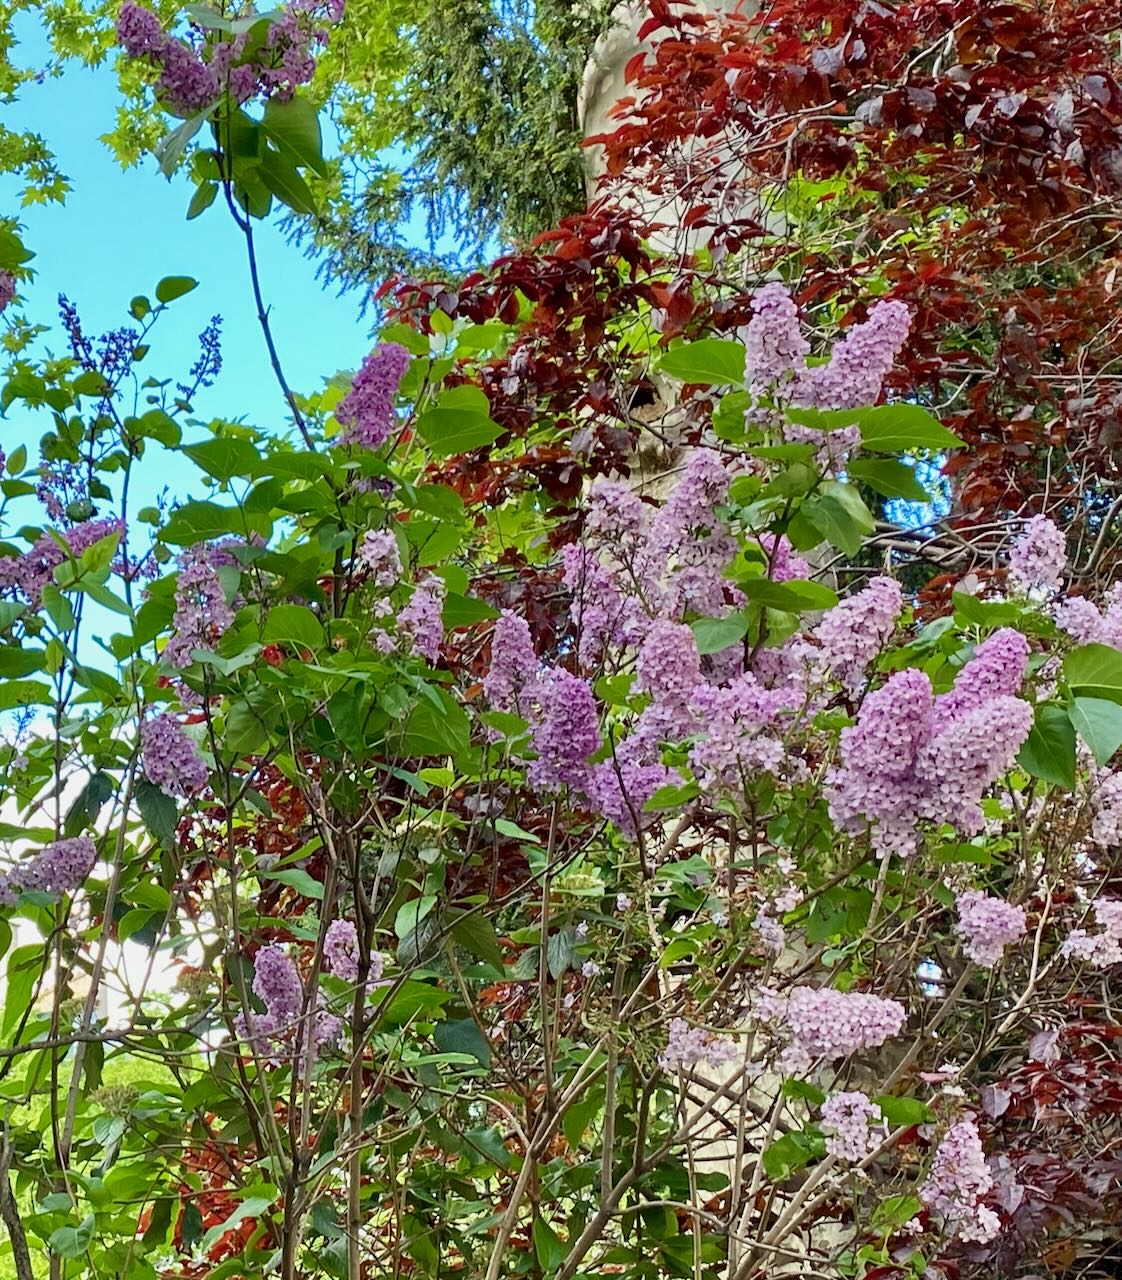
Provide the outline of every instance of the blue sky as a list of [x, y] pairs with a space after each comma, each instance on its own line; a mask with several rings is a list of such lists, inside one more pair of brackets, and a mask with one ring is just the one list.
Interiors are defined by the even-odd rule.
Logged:
[[[118, 96], [111, 64], [91, 70], [72, 63], [61, 77], [22, 87], [19, 102], [4, 108], [4, 124], [13, 130], [32, 129], [44, 137], [73, 188], [64, 205], [18, 207], [19, 182], [0, 177], [0, 208], [22, 220], [24, 244], [35, 253], [36, 281], [22, 290], [29, 320], [57, 326], [57, 294], [64, 291], [77, 306], [87, 332], [96, 333], [128, 322], [127, 307], [134, 294], [152, 295], [157, 280], [169, 274], [195, 277], [200, 286], [161, 317], [145, 367], [156, 377], [183, 375], [196, 356], [196, 336], [215, 312], [223, 317], [223, 371], [215, 388], [196, 401], [198, 416], [244, 417], [261, 428], [280, 429], [285, 419], [285, 404], [274, 382], [252, 300], [243, 239], [219, 201], [191, 223], [184, 218], [192, 187], [185, 175], [168, 182], [152, 159], [123, 172], [99, 137], [114, 127]], [[361, 318], [359, 292], [338, 297], [315, 279], [315, 266], [271, 224], [258, 224], [256, 235], [260, 270], [274, 334], [289, 381], [296, 390], [310, 390], [339, 369], [353, 369], [370, 348], [370, 320]], [[43, 428], [17, 407], [0, 424], [0, 447], [9, 450], [25, 436], [36, 439]], [[24, 66], [34, 65], [43, 46], [34, 28], [14, 56]], [[66, 344], [54, 333], [43, 340], [60, 353]]]

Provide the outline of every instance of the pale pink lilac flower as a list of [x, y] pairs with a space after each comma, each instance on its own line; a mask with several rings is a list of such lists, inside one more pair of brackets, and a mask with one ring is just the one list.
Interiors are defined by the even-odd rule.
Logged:
[[669, 1023], [667, 1044], [659, 1056], [658, 1063], [664, 1070], [671, 1071], [679, 1067], [690, 1068], [703, 1062], [713, 1068], [718, 1068], [735, 1057], [736, 1051], [734, 1042], [727, 1038], [715, 1035], [702, 1028], [692, 1027], [682, 1018], [674, 1018]]
[[786, 1026], [792, 1036], [795, 1047], [811, 1059], [822, 1059], [831, 1062], [863, 1049], [878, 1048], [902, 1030], [906, 1020], [906, 1011], [899, 1002], [862, 992], [841, 992], [834, 989], [799, 986], [790, 991], [786, 1007]]
[[1009, 582], [1016, 591], [1026, 594], [1039, 590], [1055, 591], [1062, 585], [1067, 566], [1065, 536], [1051, 519], [1037, 514], [1027, 521], [1010, 554], [1008, 573]]
[[1058, 604], [1055, 611], [1056, 623], [1080, 644], [1099, 643], [1122, 649], [1122, 582], [1116, 582], [1108, 590], [1102, 611], [1085, 597], [1068, 597]]
[[367, 530], [356, 553], [357, 560], [366, 567], [375, 586], [384, 589], [389, 589], [395, 586], [401, 578], [402, 568], [397, 540], [393, 533], [387, 530]]
[[1100, 932], [1092, 934], [1082, 928], [1071, 931], [1060, 948], [1060, 955], [1083, 961], [1098, 969], [1107, 968], [1122, 961], [1122, 899], [1104, 899], [1095, 900], [1092, 910]]
[[848, 1091], [830, 1094], [821, 1106], [822, 1127], [826, 1135], [826, 1152], [838, 1159], [850, 1162], [860, 1161], [876, 1148], [878, 1139], [874, 1126], [880, 1122], [879, 1108], [861, 1091]]
[[1026, 917], [1024, 909], [999, 898], [986, 895], [976, 890], [967, 890], [957, 896], [956, 902], [958, 914], [957, 931], [963, 940], [963, 949], [967, 956], [982, 967], [990, 968], [999, 962], [1006, 947], [1019, 941], [1026, 931]]
[[399, 630], [410, 639], [413, 651], [434, 664], [439, 658], [444, 635], [442, 617], [442, 608], [446, 589], [444, 581], [434, 575], [429, 575], [415, 587], [411, 598], [398, 617]]
[[903, 596], [899, 585], [892, 579], [880, 576], [872, 578], [865, 588], [843, 600], [824, 615], [813, 633], [819, 644], [818, 659], [830, 669], [852, 695], [856, 695], [862, 686], [869, 664], [878, 656], [890, 639], [903, 608]]
[[930, 1171], [919, 1192], [920, 1197], [930, 1210], [942, 1218], [948, 1231], [964, 1240], [983, 1241], [991, 1239], [1000, 1232], [1000, 1223], [995, 1213], [981, 1203], [993, 1188], [993, 1178], [986, 1161], [978, 1129], [973, 1120], [967, 1118], [951, 1126], [937, 1148]]

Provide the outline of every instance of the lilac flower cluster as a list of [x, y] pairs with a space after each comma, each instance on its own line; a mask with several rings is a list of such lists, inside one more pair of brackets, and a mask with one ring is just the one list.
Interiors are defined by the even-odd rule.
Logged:
[[655, 820], [656, 815], [644, 812], [646, 804], [660, 788], [680, 781], [678, 775], [656, 758], [653, 749], [634, 735], [618, 746], [614, 757], [590, 768], [583, 786], [595, 810], [614, 824], [619, 830], [632, 837], [640, 830]]
[[597, 665], [609, 644], [636, 645], [643, 639], [652, 618], [678, 623], [689, 611], [714, 618], [726, 613], [733, 593], [723, 574], [737, 547], [717, 509], [726, 501], [731, 477], [716, 452], [699, 448], [691, 453], [678, 484], [664, 506], [652, 517], [644, 503], [624, 485], [600, 479], [591, 488], [584, 543], [564, 551], [565, 582], [573, 594], [573, 614], [579, 637], [579, 660], [585, 668]]
[[337, 919], [329, 925], [324, 939], [323, 954], [330, 971], [346, 981], [354, 982], [358, 979], [360, 966], [359, 942], [356, 928], [352, 921], [344, 919]]
[[1087, 597], [1069, 596], [1058, 605], [1055, 611], [1056, 623], [1080, 644], [1099, 643], [1122, 649], [1122, 582], [1115, 582], [1108, 591], [1102, 611]]
[[7, 308], [15, 297], [16, 289], [16, 283], [12, 274], [5, 270], [0, 270], [0, 314]]
[[194, 650], [213, 651], [218, 641], [234, 621], [234, 613], [227, 602], [225, 590], [219, 577], [213, 549], [201, 544], [190, 549], [180, 560], [180, 567], [175, 594], [174, 634], [165, 647], [163, 654], [164, 660], [173, 667], [184, 669], [192, 664]]
[[326, 43], [327, 33], [322, 24], [339, 22], [343, 11], [343, 0], [295, 0], [270, 25], [264, 41], [251, 44], [248, 31], [231, 37], [215, 36], [186, 43], [165, 33], [156, 14], [136, 3], [125, 3], [119, 13], [116, 25], [117, 40], [129, 58], [144, 58], [160, 69], [158, 92], [172, 111], [186, 116], [204, 109], [226, 92], [240, 105], [255, 96], [289, 98], [297, 86], [310, 82], [315, 69], [312, 47]]
[[864, 589], [845, 599], [825, 614], [813, 633], [819, 643], [818, 660], [832, 671], [852, 696], [856, 696], [863, 684], [867, 668], [891, 637], [903, 606], [903, 597], [900, 587], [894, 580], [884, 577], [874, 577]]
[[931, 1211], [941, 1216], [948, 1230], [963, 1240], [980, 1242], [991, 1239], [1000, 1232], [1000, 1223], [996, 1213], [980, 1203], [993, 1187], [993, 1178], [986, 1161], [977, 1127], [973, 1120], [967, 1118], [951, 1126], [939, 1145], [927, 1177], [918, 1194]]
[[395, 586], [401, 577], [402, 569], [397, 540], [392, 532], [371, 530], [366, 532], [356, 554], [357, 560], [366, 567], [375, 586], [388, 590]]
[[[834, 348], [829, 363], [809, 369], [805, 360], [810, 348], [800, 330], [796, 306], [784, 286], [772, 282], [759, 290], [753, 300], [753, 316], [746, 333], [746, 375], [754, 403], [748, 412], [750, 422], [773, 414], [760, 408], [761, 400], [777, 401], [796, 407], [830, 409], [856, 408], [877, 403], [883, 382], [905, 342], [910, 328], [910, 313], [904, 304], [894, 301], [877, 303], [870, 311], [867, 320], [852, 327]], [[860, 439], [855, 427], [823, 433], [814, 429], [784, 424], [783, 433], [790, 442], [817, 444], [823, 464], [835, 467], [842, 465], [846, 454]]]
[[935, 700], [935, 722], [940, 728], [948, 726], [971, 709], [993, 698], [1013, 696], [1019, 692], [1024, 681], [1030, 651], [1026, 637], [1012, 628], [1001, 628], [975, 649], [974, 654], [958, 674], [950, 691]]
[[189, 798], [204, 789], [208, 779], [208, 770], [196, 744], [171, 715], [165, 713], [148, 720], [141, 728], [142, 758], [147, 779], [171, 797]]
[[735, 1045], [731, 1040], [713, 1034], [702, 1028], [692, 1027], [682, 1018], [674, 1018], [669, 1022], [667, 1044], [658, 1057], [658, 1063], [664, 1070], [672, 1071], [680, 1067], [688, 1069], [702, 1062], [715, 1069], [732, 1060], [736, 1055]]
[[32, 857], [18, 864], [6, 873], [0, 873], [0, 905], [14, 905], [16, 892], [24, 891], [36, 891], [58, 897], [75, 891], [89, 876], [97, 859], [95, 844], [88, 836], [78, 836], [57, 841], [47, 845]]
[[639, 692], [649, 693], [657, 705], [669, 714], [684, 710], [694, 689], [702, 682], [701, 663], [693, 630], [684, 624], [660, 619], [651, 623], [637, 655], [635, 688]]
[[50, 534], [41, 535], [28, 552], [16, 557], [0, 559], [0, 589], [21, 596], [34, 606], [39, 606], [43, 588], [53, 581], [54, 570], [68, 559], [66, 547], [72, 557], [78, 557], [100, 540], [123, 532], [123, 523], [118, 519], [100, 519], [82, 522], [59, 532], [66, 548]]
[[831, 1094], [824, 1101], [821, 1108], [822, 1128], [827, 1135], [825, 1144], [827, 1153], [841, 1160], [857, 1162], [873, 1151], [878, 1143], [873, 1126], [880, 1120], [879, 1108], [861, 1091], [848, 1091]]
[[786, 945], [786, 934], [782, 925], [765, 910], [761, 909], [756, 915], [752, 923], [753, 928], [759, 936], [764, 949], [769, 954], [775, 956], [781, 955]]
[[865, 697], [856, 724], [842, 731], [842, 767], [831, 770], [827, 782], [831, 817], [840, 829], [856, 835], [869, 828], [877, 851], [907, 855], [916, 849], [919, 819], [950, 823], [968, 835], [982, 827], [980, 801], [986, 789], [1011, 766], [1033, 723], [1031, 705], [1009, 694], [991, 694], [992, 688], [1005, 688], [1023, 675], [1023, 662], [996, 660], [1016, 648], [1009, 638], [1017, 633], [997, 633], [963, 670], [950, 694], [936, 705], [927, 675], [914, 668], [892, 674], [884, 686]]
[[239, 1038], [255, 1045], [258, 1052], [273, 1064], [294, 1057], [298, 1069], [303, 1070], [308, 1062], [310, 1044], [321, 1050], [337, 1042], [342, 1032], [341, 1020], [325, 1009], [318, 994], [305, 1021], [305, 986], [295, 962], [279, 945], [271, 944], [261, 948], [255, 956], [252, 992], [264, 1006], [263, 1014], [252, 1009], [248, 1018], [238, 1015], [235, 1029]]
[[1015, 591], [1026, 595], [1038, 590], [1055, 591], [1062, 586], [1067, 565], [1066, 541], [1063, 533], [1051, 519], [1041, 515], [1030, 517], [1015, 543], [1009, 557], [1008, 580]]
[[[627, 623], [638, 618], [635, 599], [621, 595], [611, 570], [599, 561], [587, 546], [571, 544], [563, 549], [564, 584], [571, 591], [573, 620], [578, 636], [578, 658], [583, 667], [592, 668], [599, 663], [609, 645], [624, 642], [633, 629]], [[590, 504], [595, 509], [598, 487], [594, 486]]]
[[810, 563], [795, 554], [789, 541], [785, 536], [766, 534], [759, 539], [760, 546], [768, 560], [767, 578], [775, 582], [780, 583], [792, 580], [808, 578], [811, 573]]
[[899, 1002], [860, 992], [842, 992], [834, 989], [796, 986], [785, 997], [762, 987], [754, 1001], [755, 1014], [760, 1020], [772, 1023], [789, 1037], [790, 1043], [781, 1058], [781, 1066], [790, 1073], [804, 1073], [816, 1059], [831, 1062], [863, 1049], [878, 1048], [903, 1029], [907, 1012]]
[[726, 610], [726, 585], [723, 572], [735, 555], [738, 547], [715, 510], [727, 500], [731, 477], [718, 455], [709, 449], [693, 450], [677, 486], [651, 522], [639, 564], [641, 577], [658, 595], [661, 615], [676, 618], [691, 610], [706, 617], [717, 617]]
[[432, 663], [438, 661], [444, 636], [442, 617], [443, 602], [446, 589], [444, 581], [434, 575], [430, 575], [415, 586], [409, 602], [401, 611], [398, 617], [399, 630], [410, 638], [413, 651]]
[[858, 408], [876, 403], [884, 380], [905, 343], [911, 326], [911, 315], [906, 305], [897, 301], [877, 302], [870, 310], [867, 321], [853, 326], [834, 348], [829, 363], [807, 371], [803, 380], [804, 390], [809, 383], [814, 406], [826, 409]]
[[1122, 772], [1106, 772], [1099, 777], [1093, 796], [1094, 814], [1091, 829], [1091, 840], [1104, 848], [1122, 845]]
[[547, 792], [555, 792], [566, 786], [583, 789], [588, 780], [587, 757], [599, 748], [601, 739], [596, 704], [588, 682], [564, 669], [552, 669], [541, 675], [533, 691], [532, 746], [538, 757], [530, 766], [528, 777], [531, 785]]
[[383, 343], [366, 357], [348, 392], [337, 405], [335, 417], [344, 428], [343, 442], [358, 444], [370, 449], [378, 449], [393, 433], [397, 424], [394, 408], [394, 397], [409, 367], [410, 357], [406, 348], [394, 343]]
[[529, 628], [525, 620], [508, 610], [503, 610], [495, 625], [491, 646], [491, 659], [489, 669], [482, 683], [485, 696], [493, 708], [504, 711], [518, 712], [522, 695], [536, 680], [540, 664], [535, 653]]
[[976, 890], [968, 890], [959, 894], [956, 899], [958, 914], [957, 931], [963, 940], [963, 949], [967, 956], [982, 967], [990, 968], [999, 962], [1006, 947], [1018, 941], [1026, 932], [1026, 918], [1024, 909], [999, 898], [986, 895]]
[[1061, 946], [1060, 954], [1065, 957], [1072, 957], [1090, 964], [1099, 970], [1122, 962], [1122, 899], [1102, 898], [1094, 902], [1092, 910], [1101, 932], [1092, 934], [1083, 929], [1072, 930]]
[[762, 389], [769, 384], [792, 379], [806, 370], [806, 359], [811, 349], [800, 328], [797, 307], [784, 285], [772, 282], [756, 290], [751, 303], [753, 315], [747, 327], [745, 342], [747, 371], [752, 383]]
[[[689, 708], [697, 721], [697, 737], [690, 751], [690, 764], [700, 784], [706, 788], [722, 785], [735, 788], [741, 786], [747, 777], [760, 773], [778, 774], [785, 762], [786, 753], [781, 737], [774, 730], [780, 716], [795, 705], [791, 688], [785, 687], [770, 690], [763, 687], [750, 672], [735, 678], [726, 688], [699, 683], [690, 695]], [[799, 763], [792, 758], [785, 763], [794, 765]]]
[[85, 471], [79, 463], [62, 461], [51, 464], [43, 462], [39, 468], [39, 482], [36, 487], [36, 495], [43, 504], [51, 520], [62, 522], [66, 517], [67, 510], [89, 502]]

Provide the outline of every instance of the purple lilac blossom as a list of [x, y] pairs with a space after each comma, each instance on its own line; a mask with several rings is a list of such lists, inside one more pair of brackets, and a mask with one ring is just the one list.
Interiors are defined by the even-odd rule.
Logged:
[[116, 20], [116, 38], [128, 56], [133, 58], [161, 54], [166, 44], [167, 38], [157, 15], [142, 6], [130, 2], [123, 5]]
[[1005, 947], [1018, 941], [1026, 932], [1026, 918], [1024, 909], [999, 898], [986, 895], [976, 890], [968, 890], [957, 895], [956, 903], [958, 914], [957, 931], [963, 940], [963, 950], [967, 956], [982, 967], [991, 968], [1001, 960]]
[[12, 905], [16, 892], [23, 890], [40, 892], [56, 897], [72, 893], [83, 884], [92, 871], [97, 859], [96, 847], [88, 836], [78, 836], [57, 841], [47, 845], [32, 857], [18, 864], [5, 874], [0, 874], [0, 904]]
[[1103, 969], [1122, 962], [1122, 899], [1099, 899], [1093, 905], [1093, 913], [1101, 932], [1092, 934], [1083, 929], [1073, 929], [1060, 947], [1060, 955], [1083, 961], [1098, 969]]
[[819, 1059], [831, 1062], [863, 1049], [878, 1048], [902, 1030], [906, 1020], [906, 1011], [899, 1002], [860, 992], [840, 992], [834, 988], [794, 987], [787, 998], [784, 1019], [793, 1042], [783, 1059], [789, 1068]]
[[1116, 582], [1108, 590], [1103, 610], [1099, 610], [1093, 602], [1084, 597], [1068, 597], [1057, 606], [1055, 613], [1057, 624], [1080, 644], [1099, 643], [1122, 649], [1122, 582]]
[[344, 443], [355, 443], [370, 449], [377, 449], [393, 434], [397, 424], [393, 401], [397, 390], [409, 367], [410, 357], [407, 349], [395, 343], [382, 343], [366, 357], [348, 392], [338, 404], [335, 416], [340, 425], [345, 428], [342, 438]]
[[858, 836], [870, 825], [875, 846], [882, 851], [889, 849], [901, 855], [915, 851], [915, 823], [923, 790], [915, 776], [915, 763], [919, 749], [930, 733], [933, 700], [928, 678], [916, 669], [894, 673], [885, 684], [864, 699], [856, 724], [841, 731], [842, 768], [831, 770], [826, 779], [830, 815], [839, 829]]
[[16, 291], [16, 283], [12, 274], [5, 270], [0, 270], [0, 314], [4, 311], [14, 299]]
[[748, 323], [745, 343], [746, 355], [746, 373], [749, 384], [762, 389], [771, 383], [789, 380], [805, 371], [810, 345], [801, 332], [796, 305], [784, 285], [772, 282], [758, 289], [752, 299], [753, 318]]
[[[34, 606], [38, 606], [43, 588], [53, 581], [54, 570], [67, 560], [67, 552], [51, 534], [43, 534], [27, 553], [14, 558], [0, 559], [0, 590], [9, 590], [23, 596]], [[124, 532], [120, 519], [86, 520], [59, 533], [73, 557], [78, 557], [101, 539]]]
[[190, 549], [180, 560], [181, 567], [175, 593], [176, 606], [173, 620], [174, 634], [164, 649], [163, 659], [174, 668], [183, 669], [191, 665], [195, 649], [211, 651], [234, 620], [234, 612], [227, 603], [225, 590], [214, 566], [210, 548], [201, 544]]
[[1033, 708], [1021, 699], [1003, 696], [990, 699], [964, 714], [922, 748], [916, 759], [916, 775], [925, 790], [919, 813], [935, 822], [949, 822], [965, 834], [974, 835], [982, 830], [984, 820], [980, 805], [983, 794], [1014, 762], [1033, 725]]
[[413, 652], [423, 657], [430, 663], [435, 663], [439, 658], [444, 635], [442, 616], [443, 601], [446, 589], [444, 581], [434, 575], [430, 575], [416, 585], [408, 603], [402, 610], [398, 618], [399, 630], [410, 638]]
[[806, 560], [796, 555], [786, 536], [766, 534], [759, 539], [760, 546], [768, 560], [768, 569], [767, 576], [773, 581], [779, 583], [793, 580], [809, 578], [811, 574], [811, 566]]
[[183, 115], [193, 115], [210, 105], [219, 95], [218, 77], [211, 66], [203, 60], [196, 50], [181, 41], [169, 38], [157, 57], [162, 66], [158, 89], [174, 112]]
[[1003, 628], [996, 631], [978, 647], [958, 675], [950, 692], [939, 697], [935, 704], [935, 721], [938, 728], [945, 728], [971, 709], [992, 697], [1017, 695], [1024, 680], [1030, 651], [1026, 637], [1012, 628]]
[[843, 730], [841, 737], [842, 766], [831, 770], [826, 780], [830, 814], [839, 829], [860, 836], [868, 824], [876, 850], [903, 855], [914, 853], [917, 843], [916, 824], [920, 818], [951, 823], [968, 835], [982, 828], [980, 801], [986, 789], [1011, 766], [1033, 723], [1032, 706], [1012, 696], [986, 697], [942, 726], [936, 717], [930, 684], [924, 673], [911, 669], [893, 674], [882, 688], [866, 696], [855, 725]]
[[570, 544], [563, 549], [564, 583], [573, 594], [572, 614], [578, 637], [578, 659], [584, 668], [593, 668], [600, 662], [609, 644], [624, 642], [627, 634], [625, 622], [636, 614], [637, 603], [633, 598], [621, 596], [611, 571], [597, 560], [588, 547], [578, 544]]
[[698, 683], [690, 696], [689, 708], [697, 721], [698, 735], [690, 752], [690, 765], [702, 787], [724, 786], [739, 789], [747, 777], [763, 772], [778, 774], [786, 760], [782, 739], [771, 730], [780, 715], [795, 705], [791, 689], [784, 687], [766, 690], [751, 673], [736, 678], [725, 688]]
[[637, 561], [642, 580], [660, 587], [660, 614], [677, 619], [690, 610], [706, 617], [718, 617], [726, 611], [726, 582], [723, 572], [735, 555], [738, 547], [715, 510], [726, 501], [731, 477], [716, 451], [696, 448], [690, 456], [677, 486], [650, 524], [649, 535]]
[[1122, 772], [1105, 772], [1099, 776], [1092, 799], [1094, 813], [1091, 830], [1091, 839], [1095, 844], [1105, 847], [1122, 846]]
[[965, 1240], [985, 1241], [994, 1237], [1001, 1228], [995, 1213], [980, 1203], [993, 1187], [993, 1179], [986, 1161], [977, 1127], [973, 1120], [967, 1118], [951, 1126], [938, 1147], [927, 1178], [920, 1188], [919, 1195], [928, 1208], [942, 1218], [948, 1230]]
[[519, 710], [523, 693], [536, 679], [540, 665], [535, 653], [529, 628], [524, 619], [508, 610], [503, 610], [495, 625], [492, 638], [490, 667], [483, 681], [483, 691], [491, 706], [499, 710], [514, 712]]
[[873, 578], [865, 588], [842, 601], [824, 615], [813, 633], [819, 643], [819, 658], [837, 677], [853, 697], [858, 693], [863, 683], [868, 666], [878, 655], [891, 637], [903, 606], [903, 596], [899, 585], [891, 579], [879, 576]]
[[614, 758], [591, 767], [584, 783], [584, 788], [594, 809], [611, 822], [624, 834], [633, 837], [657, 818], [657, 814], [644, 812], [646, 804], [660, 788], [681, 782], [681, 778], [652, 754], [641, 742], [628, 738], [617, 748]]
[[208, 770], [196, 744], [170, 714], [162, 714], [146, 722], [141, 730], [143, 765], [148, 780], [159, 787], [167, 796], [188, 798], [203, 790], [208, 781]]
[[531, 785], [548, 792], [554, 792], [565, 786], [583, 789], [588, 779], [588, 756], [598, 749], [601, 741], [596, 703], [588, 682], [563, 669], [555, 668], [544, 673], [535, 685], [532, 715], [532, 745], [539, 758], [530, 765], [528, 775]]
[[911, 324], [910, 310], [903, 302], [882, 300], [871, 307], [867, 320], [852, 327], [841, 341], [834, 346], [830, 360], [826, 365], [807, 370], [801, 382], [804, 396], [809, 391], [815, 406], [827, 409], [857, 408], [876, 404], [882, 384], [907, 339]]
[[356, 928], [352, 921], [344, 919], [337, 919], [330, 924], [325, 935], [323, 950], [324, 959], [331, 972], [346, 981], [355, 982], [359, 976], [359, 942]]
[[1015, 543], [1009, 557], [1008, 578], [1011, 585], [1018, 593], [1028, 594], [1036, 590], [1056, 591], [1062, 585], [1067, 565], [1065, 536], [1052, 520], [1042, 515], [1030, 517]]
[[598, 477], [591, 487], [585, 528], [591, 540], [602, 544], [622, 555], [634, 553], [649, 522], [649, 512], [639, 496], [627, 484]]
[[401, 578], [402, 568], [397, 540], [394, 534], [387, 530], [369, 530], [365, 534], [356, 554], [356, 559], [368, 569], [374, 585], [380, 588], [387, 589], [394, 587]]
[[260, 949], [255, 958], [252, 991], [265, 1006], [266, 1015], [272, 1019], [275, 1030], [283, 1030], [295, 1024], [302, 1014], [304, 1001], [304, 987], [295, 963], [278, 945], [270, 944]]
[[637, 654], [635, 690], [650, 694], [656, 702], [677, 707], [685, 706], [693, 689], [702, 682], [701, 663], [694, 634], [691, 628], [683, 624], [656, 619], [649, 628]]
[[[856, 408], [877, 403], [884, 381], [910, 330], [910, 314], [903, 302], [877, 302], [864, 322], [853, 326], [835, 346], [828, 364], [808, 369], [805, 358], [810, 348], [800, 333], [796, 306], [783, 286], [773, 282], [759, 290], [752, 305], [756, 313], [748, 327], [746, 342], [747, 383], [754, 395], [778, 395], [795, 407], [829, 409]], [[784, 423], [781, 431], [790, 442], [817, 444], [821, 465], [838, 468], [861, 437], [856, 427], [823, 432], [813, 428]], [[749, 421], [774, 416], [768, 411], [755, 406], [749, 410]]]
[[690, 1027], [683, 1019], [675, 1018], [669, 1022], [667, 1044], [659, 1056], [658, 1063], [664, 1070], [671, 1071], [679, 1067], [690, 1068], [703, 1062], [713, 1068], [717, 1068], [733, 1059], [736, 1053], [734, 1042], [727, 1038], [715, 1035], [702, 1028]]
[[860, 1161], [877, 1147], [877, 1135], [873, 1127], [880, 1121], [880, 1110], [862, 1091], [849, 1091], [830, 1094], [823, 1103], [821, 1109], [822, 1128], [827, 1135], [825, 1144], [827, 1153], [838, 1159], [851, 1162]]

